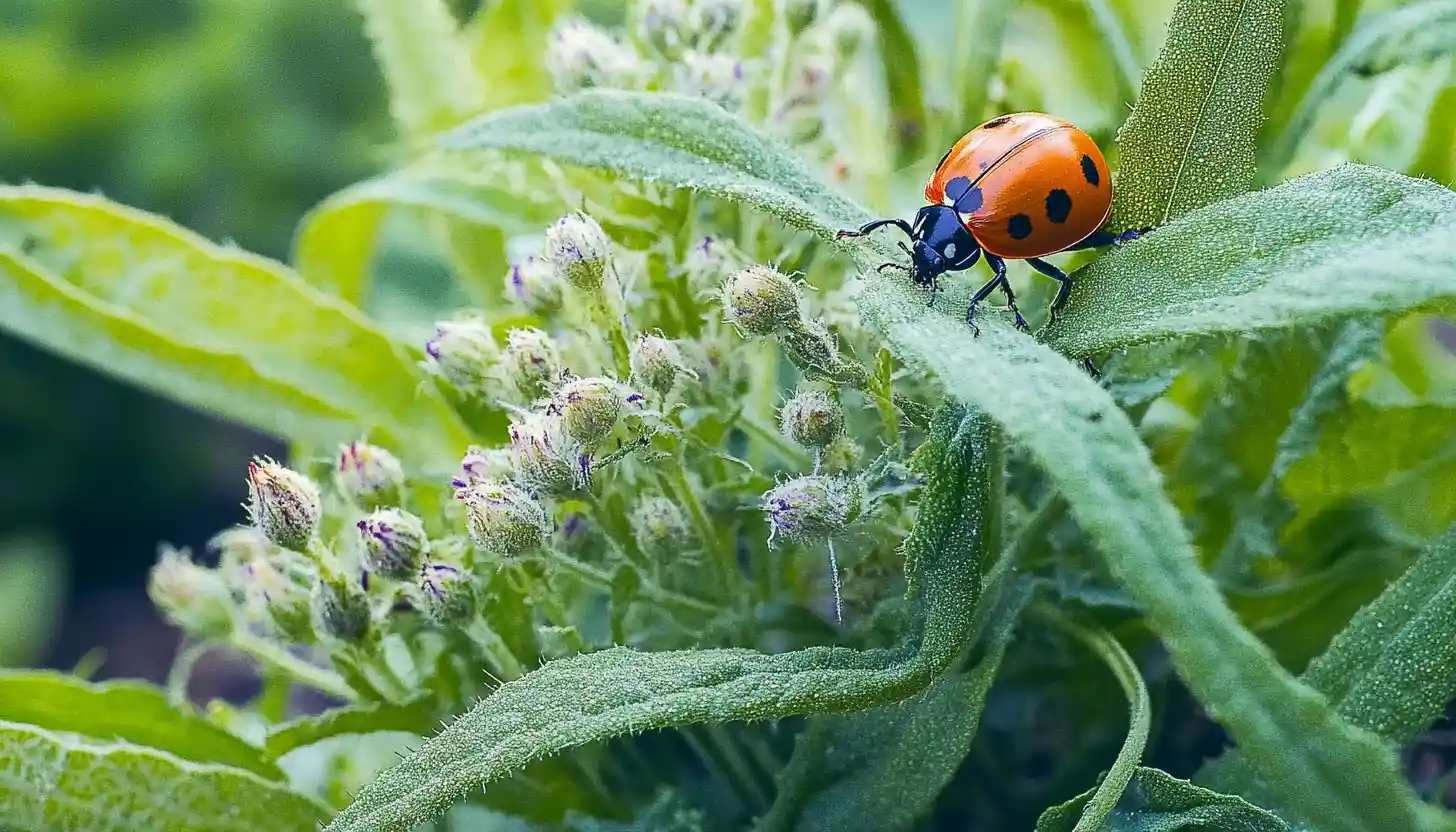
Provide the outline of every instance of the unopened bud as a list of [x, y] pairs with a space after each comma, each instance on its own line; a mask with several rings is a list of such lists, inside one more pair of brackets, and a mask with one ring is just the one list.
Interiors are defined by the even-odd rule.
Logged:
[[629, 12], [632, 30], [639, 41], [664, 56], [670, 58], [679, 55], [692, 33], [693, 22], [687, 0], [640, 0], [630, 5]]
[[549, 519], [542, 504], [520, 487], [508, 481], [481, 481], [457, 493], [457, 497], [465, 504], [472, 541], [480, 548], [506, 558], [511, 558], [538, 550], [551, 530]]
[[860, 513], [862, 501], [862, 486], [855, 479], [818, 475], [798, 477], [780, 484], [763, 495], [762, 505], [770, 524], [770, 543], [780, 536], [793, 544], [829, 538], [843, 531]]
[[502, 448], [485, 448], [478, 446], [471, 446], [461, 461], [461, 476], [451, 483], [457, 488], [467, 487], [473, 481], [487, 479], [513, 479], [516, 473], [516, 460], [510, 449]]
[[693, 29], [698, 35], [696, 46], [700, 49], [709, 50], [723, 43], [737, 28], [744, 3], [740, 0], [695, 0], [692, 7], [693, 17]]
[[438, 624], [444, 625], [461, 623], [474, 616], [477, 605], [477, 591], [471, 576], [458, 567], [443, 563], [427, 562], [420, 571], [420, 590], [424, 603], [424, 612]]
[[354, 442], [340, 447], [338, 464], [335, 473], [335, 483], [339, 491], [353, 499], [360, 505], [369, 509], [398, 502], [404, 485], [404, 471], [398, 459], [385, 449], [362, 442]]
[[844, 414], [839, 404], [826, 391], [811, 388], [800, 391], [785, 404], [781, 411], [781, 427], [784, 434], [801, 447], [823, 450], [842, 435], [844, 430]]
[[430, 361], [425, 365], [459, 391], [468, 395], [479, 395], [486, 391], [490, 368], [499, 352], [489, 325], [475, 318], [455, 321], [437, 321], [435, 336], [426, 342], [425, 349]]
[[249, 463], [249, 484], [250, 500], [248, 509], [252, 522], [270, 541], [279, 546], [297, 551], [305, 551], [318, 529], [322, 513], [320, 495], [317, 486], [305, 475], [282, 466], [267, 458], [259, 458]]
[[545, 62], [559, 92], [566, 93], [590, 87], [603, 87], [625, 89], [634, 87], [645, 73], [645, 66], [632, 49], [614, 38], [606, 31], [584, 20], [577, 19], [569, 21], [555, 29], [547, 46]]
[[640, 389], [644, 388], [651, 389], [665, 397], [671, 390], [679, 373], [697, 376], [694, 372], [686, 367], [680, 351], [676, 343], [659, 335], [640, 334], [636, 340], [631, 356], [631, 382]]
[[819, 0], [788, 0], [785, 14], [790, 30], [793, 34], [798, 34], [813, 24], [818, 16]]
[[549, 394], [559, 382], [564, 371], [554, 343], [546, 333], [536, 328], [520, 328], [510, 330], [502, 357], [501, 366], [507, 378], [520, 394], [530, 401]]
[[722, 288], [722, 300], [727, 319], [746, 335], [767, 336], [782, 332], [800, 321], [801, 316], [799, 289], [793, 282], [773, 268], [759, 265], [752, 265], [737, 272]]
[[573, 212], [562, 217], [545, 232], [545, 244], [548, 258], [559, 277], [580, 293], [594, 300], [601, 297], [611, 254], [609, 240], [599, 224], [589, 216], [581, 212]]
[[698, 52], [687, 52], [674, 67], [675, 89], [682, 94], [706, 98], [727, 109], [736, 109], [742, 102], [745, 88], [743, 64], [735, 57], [723, 54], [709, 54]]
[[234, 601], [227, 584], [218, 571], [201, 566], [192, 561], [188, 553], [163, 545], [158, 561], [149, 574], [148, 595], [170, 622], [187, 632], [202, 638], [223, 638], [231, 633], [234, 623]]
[[316, 640], [312, 624], [311, 599], [310, 587], [316, 574], [310, 563], [298, 554], [285, 550], [275, 556], [255, 555], [242, 564], [241, 572], [243, 588], [254, 619], [269, 624], [276, 633], [293, 642], [309, 644]]
[[529, 256], [525, 259], [513, 265], [507, 275], [507, 296], [528, 310], [539, 315], [549, 316], [561, 308], [564, 285], [551, 263], [541, 257]]
[[595, 445], [611, 435], [622, 415], [624, 396], [618, 384], [607, 378], [587, 378], [574, 380], [562, 386], [555, 395], [550, 406], [550, 412], [559, 414], [565, 431], [574, 440], [584, 446]]
[[845, 473], [857, 469], [864, 448], [847, 435], [841, 435], [824, 449], [821, 460], [822, 470], [831, 473]]
[[677, 504], [664, 497], [651, 497], [639, 503], [630, 516], [630, 522], [637, 545], [649, 557], [658, 561], [666, 561], [681, 557], [684, 549], [692, 544], [693, 535], [683, 511]]
[[414, 577], [429, 549], [429, 540], [422, 521], [416, 516], [397, 507], [377, 510], [357, 523], [364, 550], [365, 565], [369, 572], [390, 580], [402, 580]]
[[316, 623], [321, 634], [349, 643], [359, 643], [369, 634], [371, 622], [371, 613], [369, 603], [361, 582], [334, 571], [325, 569], [320, 575], [313, 590], [313, 606]]
[[554, 414], [532, 414], [523, 421], [511, 425], [509, 429], [516, 470], [522, 482], [534, 488], [550, 493], [564, 493], [572, 490], [583, 482], [580, 445], [565, 433], [561, 416]]
[[863, 7], [855, 3], [840, 3], [832, 10], [825, 22], [826, 27], [840, 61], [846, 63], [854, 59], [875, 37], [876, 27], [873, 19]]

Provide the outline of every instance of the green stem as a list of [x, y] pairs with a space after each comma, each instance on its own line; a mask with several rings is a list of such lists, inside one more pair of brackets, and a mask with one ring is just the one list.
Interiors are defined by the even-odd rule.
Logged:
[[[613, 355], [618, 381], [626, 383], [630, 376], [630, 340], [624, 310], [617, 308], [618, 304], [604, 299], [600, 302], [592, 305], [594, 316], [598, 318], [608, 336]], [[615, 261], [611, 265], [613, 280], [616, 285], [617, 296], [613, 300], [621, 300], [625, 291], [617, 271]]]
[[1031, 553], [1044, 544], [1052, 529], [1067, 516], [1069, 504], [1060, 492], [1054, 492], [1048, 496], [1021, 528], [1007, 553], [1006, 557], [1022, 564], [1030, 564]]
[[466, 632], [472, 643], [492, 662], [504, 681], [509, 681], [524, 675], [525, 669], [498, 634], [482, 619], [476, 618], [467, 625]]
[[185, 638], [176, 655], [168, 675], [166, 688], [168, 701], [176, 707], [188, 702], [188, 693], [192, 672], [198, 660], [212, 648], [213, 644], [208, 640], [195, 641], [190, 637]]
[[334, 697], [350, 702], [358, 701], [358, 694], [345, 683], [341, 677], [331, 671], [316, 666], [288, 652], [284, 647], [244, 631], [234, 631], [229, 642], [232, 646], [263, 664], [288, 676], [297, 682]]
[[[698, 614], [716, 614], [720, 608], [716, 605], [696, 598], [671, 591], [652, 581], [645, 574], [641, 579], [641, 591], [643, 595], [652, 600]], [[611, 588], [611, 574], [560, 552], [551, 551], [548, 558], [551, 563], [579, 577], [607, 590]]]
[[686, 472], [686, 462], [680, 453], [674, 465], [669, 465], [663, 475], [680, 503], [686, 510], [703, 547], [712, 554], [718, 567], [725, 597], [735, 597], [738, 584], [738, 568], [732, 538], [726, 535], [721, 541], [696, 492], [689, 483]]

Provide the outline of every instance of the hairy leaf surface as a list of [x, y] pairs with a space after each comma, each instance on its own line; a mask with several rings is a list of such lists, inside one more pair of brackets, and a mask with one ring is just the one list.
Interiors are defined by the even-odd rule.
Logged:
[[[1219, 830], [1223, 832], [1286, 832], [1290, 828], [1277, 816], [1238, 797], [1208, 790], [1154, 768], [1139, 767], [1117, 806], [1097, 828], [1103, 832], [1195, 832], [1201, 830]], [[1090, 791], [1048, 810], [1038, 819], [1035, 832], [1071, 832], [1095, 792]]]
[[400, 705], [381, 703], [336, 708], [297, 719], [271, 728], [266, 739], [265, 749], [269, 758], [275, 760], [291, 751], [337, 736], [389, 731], [407, 732], [422, 735], [429, 733], [436, 725], [428, 700], [420, 699]]

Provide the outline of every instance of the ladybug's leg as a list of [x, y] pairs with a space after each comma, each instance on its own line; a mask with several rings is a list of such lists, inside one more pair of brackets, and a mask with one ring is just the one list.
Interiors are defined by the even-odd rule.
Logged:
[[1080, 360], [1081, 367], [1094, 379], [1098, 379], [1102, 376], [1100, 372], [1089, 357], [1085, 357]]
[[1054, 319], [1068, 301], [1072, 286], [1072, 279], [1058, 267], [1038, 258], [1028, 258], [1027, 262], [1038, 272], [1059, 282], [1059, 288], [1050, 308]]
[[1138, 238], [1154, 230], [1152, 227], [1138, 230], [1130, 230], [1115, 234], [1104, 230], [1099, 230], [1080, 242], [1064, 250], [1066, 251], [1075, 251], [1099, 248], [1130, 241]]
[[1029, 330], [1029, 326], [1017, 308], [1014, 295], [1006, 276], [1007, 268], [1004, 259], [987, 252], [985, 256], [987, 265], [993, 270], [995, 277], [980, 288], [973, 297], [967, 312], [967, 322], [978, 335], [979, 331], [974, 322], [974, 317], [978, 304], [998, 288], [1002, 290], [1008, 300], [1008, 306], [1014, 314], [1016, 327], [1024, 331]]

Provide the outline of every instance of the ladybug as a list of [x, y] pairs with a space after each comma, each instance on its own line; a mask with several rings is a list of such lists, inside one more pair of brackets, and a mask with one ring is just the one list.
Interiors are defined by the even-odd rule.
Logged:
[[1151, 229], [1114, 234], [1101, 230], [1111, 211], [1111, 176], [1105, 158], [1091, 137], [1070, 123], [1043, 113], [1025, 112], [995, 117], [967, 133], [941, 159], [925, 188], [926, 205], [920, 209], [913, 224], [897, 218], [875, 220], [856, 230], [838, 231], [837, 238], [862, 236], [884, 226], [895, 226], [909, 237], [913, 246], [899, 245], [911, 257], [912, 267], [890, 262], [880, 267], [905, 269], [916, 283], [929, 287], [933, 304], [940, 274], [971, 268], [983, 256], [995, 276], [975, 293], [967, 312], [967, 321], [974, 330], [977, 305], [999, 287], [1003, 291], [1018, 329], [1028, 330], [1006, 276], [1006, 259], [1022, 259], [1042, 274], [1061, 283], [1050, 310], [1055, 317], [1070, 296], [1071, 278], [1060, 269], [1040, 258], [1057, 253], [1105, 246], [1139, 237]]

